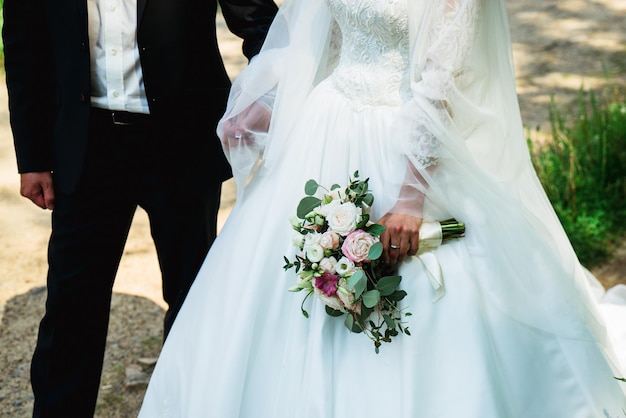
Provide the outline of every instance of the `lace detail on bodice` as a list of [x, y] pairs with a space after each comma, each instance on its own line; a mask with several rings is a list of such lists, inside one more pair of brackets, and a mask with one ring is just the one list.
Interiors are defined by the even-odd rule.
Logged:
[[399, 106], [411, 97], [409, 78], [409, 44], [407, 0], [327, 0], [339, 29], [332, 32], [335, 37], [331, 42], [331, 48], [342, 48], [337, 66], [331, 76], [332, 83], [341, 93], [354, 102], [355, 106]]

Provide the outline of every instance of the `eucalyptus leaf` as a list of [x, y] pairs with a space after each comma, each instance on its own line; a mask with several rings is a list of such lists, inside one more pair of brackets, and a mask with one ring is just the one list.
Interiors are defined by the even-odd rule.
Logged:
[[330, 316], [333, 317], [338, 317], [344, 314], [345, 313], [339, 310], [336, 310], [326, 305], [325, 308], [326, 313]]
[[360, 297], [367, 286], [367, 278], [362, 270], [358, 270], [349, 278], [347, 288], [350, 290], [354, 290], [356, 299], [360, 298]]
[[363, 197], [363, 201], [366, 205], [371, 207], [373, 203], [374, 199], [374, 198], [373, 194], [369, 193], [368, 193]]
[[315, 180], [311, 179], [306, 182], [305, 187], [305, 194], [309, 196], [313, 196], [317, 191], [319, 185]]
[[352, 315], [347, 315], [344, 322], [345, 327], [349, 330], [352, 331], [352, 329], [354, 325], [354, 317], [353, 319]]
[[381, 296], [388, 296], [394, 293], [401, 280], [401, 276], [385, 276], [380, 279], [376, 285], [376, 289], [380, 292]]
[[386, 314], [384, 314], [383, 317], [384, 320], [386, 325], [387, 325], [388, 331], [391, 330], [395, 329], [396, 325], [395, 321], [394, 320], [390, 315]]
[[360, 316], [359, 314], [359, 319], [363, 322], [365, 322], [367, 320], [374, 310], [373, 308], [370, 308], [363, 306], [361, 308]]
[[372, 308], [378, 304], [380, 300], [380, 292], [377, 290], [371, 290], [364, 293], [363, 296], [362, 301], [363, 299], [363, 304], [367, 307]]
[[362, 326], [356, 321], [355, 321], [353, 316], [350, 314], [348, 314], [344, 322], [345, 327], [354, 333], [361, 333], [363, 330]]
[[397, 301], [401, 301], [407, 295], [406, 291], [402, 290], [398, 290], [387, 296], [386, 295], [387, 299], [397, 302]]
[[383, 247], [381, 243], [377, 242], [371, 246], [369, 251], [368, 254], [368, 259], [373, 260], [377, 260], [382, 255], [383, 251]]
[[337, 184], [333, 184], [330, 189], [332, 191], [336, 190], [337, 189], [341, 188], [341, 186]]
[[382, 225], [378, 224], [371, 224], [368, 228], [367, 226], [366, 232], [370, 233], [372, 235], [377, 236], [379, 237], [386, 229], [386, 227]]
[[303, 219], [311, 212], [321, 204], [321, 199], [310, 196], [307, 196], [301, 200], [297, 208], [297, 216], [302, 219]]

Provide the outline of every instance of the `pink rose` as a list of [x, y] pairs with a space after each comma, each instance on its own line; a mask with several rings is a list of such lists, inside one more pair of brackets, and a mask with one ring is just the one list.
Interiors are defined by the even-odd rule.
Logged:
[[378, 243], [378, 238], [362, 230], [356, 230], [346, 237], [342, 246], [342, 252], [348, 259], [356, 263], [368, 260], [369, 251], [373, 244]]
[[338, 248], [340, 242], [340, 238], [339, 234], [331, 231], [326, 231], [328, 232], [323, 233], [320, 239], [319, 244], [326, 250], [334, 250]]

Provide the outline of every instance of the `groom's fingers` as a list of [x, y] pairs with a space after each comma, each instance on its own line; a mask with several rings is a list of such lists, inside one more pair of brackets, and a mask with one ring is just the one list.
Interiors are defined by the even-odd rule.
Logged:
[[54, 191], [51, 172], [34, 172], [32, 173], [25, 173], [21, 174], [21, 184], [20, 191], [21, 195], [31, 200], [34, 204], [43, 209], [54, 209]]
[[54, 188], [52, 187], [52, 183], [48, 183], [43, 187], [44, 200], [46, 208], [50, 210], [53, 210], [55, 205], [55, 197]]

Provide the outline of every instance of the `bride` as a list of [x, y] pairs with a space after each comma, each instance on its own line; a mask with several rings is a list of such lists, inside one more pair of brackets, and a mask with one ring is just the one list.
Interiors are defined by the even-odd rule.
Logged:
[[[528, 155], [515, 92], [506, 15], [502, 0], [285, 0], [262, 51], [236, 80], [219, 130], [238, 185], [238, 202], [207, 258], [164, 345], [141, 410], [140, 417], [209, 417], [332, 418], [389, 416], [398, 418], [621, 417], [626, 404], [623, 384], [613, 377], [621, 375], [583, 271], [536, 177]], [[400, 303], [414, 314], [406, 319], [411, 335], [401, 334], [375, 354], [371, 341], [346, 329], [342, 320], [328, 316], [320, 300], [310, 297], [305, 303], [308, 319], [300, 313], [301, 295], [286, 292], [299, 280], [293, 270], [283, 271], [283, 256], [294, 258], [290, 221], [309, 178], [323, 185], [346, 184], [357, 169], [375, 195], [371, 216], [387, 228], [380, 239], [384, 247], [383, 260], [397, 267], [407, 297]], [[421, 222], [453, 218], [465, 221], [466, 236], [429, 251], [443, 282], [433, 285], [429, 268], [416, 253]]]

